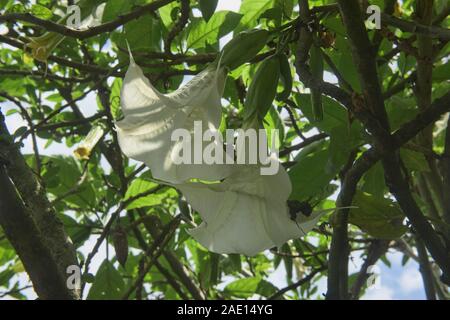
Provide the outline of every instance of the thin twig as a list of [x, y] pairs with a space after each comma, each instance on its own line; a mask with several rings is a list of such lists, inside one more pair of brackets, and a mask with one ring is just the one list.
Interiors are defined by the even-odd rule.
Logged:
[[326, 267], [321, 267], [323, 268], [316, 269], [312, 271], [311, 271], [309, 275], [294, 283], [280, 290], [268, 298], [268, 300], [274, 300], [280, 297], [286, 293], [290, 291], [295, 290], [299, 287], [307, 283], [313, 279], [317, 274], [322, 272], [326, 270]]

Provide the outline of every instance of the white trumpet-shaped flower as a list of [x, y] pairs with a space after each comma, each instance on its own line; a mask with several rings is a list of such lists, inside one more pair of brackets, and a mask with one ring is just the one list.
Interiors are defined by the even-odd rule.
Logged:
[[78, 146], [75, 150], [74, 153], [75, 157], [80, 160], [88, 160], [93, 150], [97, 144], [101, 139], [105, 133], [103, 128], [100, 126], [94, 126], [90, 131], [86, 137]]
[[226, 165], [196, 164], [175, 164], [173, 154], [182, 149], [182, 141], [172, 141], [172, 133], [177, 129], [185, 129], [193, 135], [194, 129], [194, 122], [201, 123], [203, 130], [217, 130], [221, 121], [221, 102], [225, 81], [225, 74], [224, 70], [211, 65], [177, 90], [168, 94], [163, 94], [154, 88], [130, 55], [130, 64], [124, 80], [121, 95], [121, 104], [125, 119], [116, 123], [119, 143], [122, 150], [128, 157], [145, 163], [151, 170], [153, 177], [169, 183], [180, 183], [195, 178], [212, 181], [220, 180], [229, 175], [231, 168]]
[[233, 174], [222, 182], [213, 184], [193, 183], [187, 183], [177, 186], [182, 192], [186, 199], [200, 215], [203, 221], [197, 228], [190, 230], [190, 234], [208, 250], [218, 253], [236, 253], [251, 256], [270, 248], [279, 247], [289, 240], [301, 237], [313, 228], [320, 217], [319, 213], [307, 218], [300, 214], [296, 222], [290, 219], [287, 205], [287, 201], [291, 192], [291, 182], [284, 168], [280, 166], [277, 175], [261, 175], [259, 165], [245, 165], [240, 167]]

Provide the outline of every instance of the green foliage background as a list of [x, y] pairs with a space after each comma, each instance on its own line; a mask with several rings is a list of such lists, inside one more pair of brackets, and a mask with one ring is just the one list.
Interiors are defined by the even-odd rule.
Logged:
[[[186, 25], [174, 32], [182, 19], [181, 3], [175, 1], [109, 32], [82, 40], [66, 37], [46, 63], [35, 60], [20, 47], [2, 40], [0, 52], [0, 99], [7, 126], [10, 118], [19, 114], [28, 123], [11, 134], [19, 145], [25, 135], [46, 140], [46, 146], [59, 145], [69, 150], [82, 141], [92, 127], [100, 123], [108, 131], [88, 161], [65, 155], [44, 156], [35, 148], [35, 153], [25, 155], [28, 164], [40, 178], [78, 252], [79, 261], [85, 263], [95, 240], [120, 207], [120, 214], [105, 240], [116, 250], [127, 251], [126, 265], [119, 264], [114, 250], [110, 250], [98, 270], [87, 270], [82, 280], [90, 284], [83, 297], [90, 299], [122, 299], [139, 277], [145, 264], [153, 259], [146, 252], [164, 228], [180, 214], [184, 217], [157, 260], [128, 298], [133, 299], [165, 298], [243, 299], [248, 298], [322, 299], [317, 285], [326, 277], [333, 221], [333, 214], [325, 215], [316, 229], [306, 237], [290, 241], [281, 248], [250, 257], [235, 255], [220, 255], [209, 252], [189, 236], [187, 219], [200, 220], [173, 188], [159, 186], [151, 181], [151, 173], [145, 168], [121, 155], [113, 128], [114, 121], [121, 118], [120, 86], [128, 64], [127, 40], [137, 62], [158, 89], [164, 92], [174, 91], [186, 77], [197, 73], [215, 59], [220, 49], [220, 40], [255, 27], [270, 30], [272, 38], [256, 58], [229, 73], [223, 99], [224, 115], [222, 129], [241, 127], [246, 92], [261, 60], [276, 49], [287, 29], [293, 32], [283, 50], [290, 60], [293, 89], [287, 100], [275, 102], [265, 117], [266, 129], [276, 128], [282, 132], [279, 143], [282, 152], [301, 142], [298, 131], [308, 137], [324, 134], [316, 141], [307, 144], [298, 152], [285, 153], [282, 160], [288, 164], [293, 187], [292, 199], [316, 204], [316, 210], [334, 207], [340, 184], [340, 175], [351, 157], [359, 157], [373, 142], [361, 123], [336, 100], [323, 96], [324, 118], [322, 122], [313, 122], [310, 93], [295, 76], [296, 33], [294, 19], [298, 18], [298, 5], [292, 0], [243, 0], [239, 13], [215, 10], [216, 1], [190, 1]], [[417, 259], [415, 233], [386, 186], [382, 166], [378, 164], [365, 173], [358, 186], [349, 218], [349, 244], [352, 254], [367, 259], [376, 244], [384, 248], [377, 258], [386, 260], [387, 248], [404, 253], [403, 264], [410, 259]], [[394, 34], [394, 39], [369, 30], [369, 37], [377, 42], [378, 73], [384, 92], [393, 92], [384, 100], [393, 132], [419, 113], [412, 81], [405, 80], [417, 69], [417, 58], [402, 46], [413, 34], [389, 27]], [[438, 190], [426, 187], [431, 193], [428, 198], [421, 190], [422, 178], [432, 176], [437, 168], [430, 167], [429, 154], [438, 155], [444, 151], [446, 121], [435, 122], [432, 150], [424, 150], [412, 143], [401, 148], [401, 156], [417, 203], [435, 226], [447, 231], [449, 226], [432, 216], [430, 206], [439, 208]], [[325, 80], [335, 82], [335, 72], [359, 94], [363, 94], [344, 25], [339, 15], [317, 13], [318, 23], [333, 37], [333, 44], [321, 48], [332, 63], [325, 63]], [[25, 299], [16, 276], [25, 271], [12, 246], [0, 230], [0, 291], [14, 298]], [[60, 1], [38, 0], [34, 6], [31, 1], [0, 0], [2, 14], [28, 12], [43, 19], [59, 20]], [[432, 94], [435, 99], [448, 92], [450, 87], [448, 57], [450, 50], [447, 42], [434, 40], [436, 51], [433, 62]], [[102, 23], [107, 23], [150, 1], [140, 0], [107, 0]], [[8, 22], [9, 33], [4, 37], [21, 43], [28, 37], [40, 35], [46, 30], [26, 22]], [[285, 269], [286, 281], [294, 289], [284, 292], [268, 279], [280, 265]], [[404, 0], [396, 10], [396, 16], [406, 20], [414, 20], [414, 0]], [[435, 17], [448, 9], [448, 1], [438, 0], [433, 2]], [[448, 297], [447, 287], [441, 284], [436, 272], [433, 279], [440, 298]], [[312, 8], [333, 4], [334, 0], [308, 1]], [[126, 233], [128, 248], [116, 243], [120, 230]], [[91, 92], [97, 96], [96, 104], [87, 104], [86, 95]], [[375, 0], [367, 2], [384, 7], [389, 1]], [[350, 289], [359, 274], [349, 276]], [[440, 23], [441, 28], [449, 28], [449, 18]], [[311, 274], [311, 278], [303, 283], [297, 281]], [[168, 36], [173, 38], [166, 48]], [[104, 247], [98, 255], [105, 256]], [[363, 286], [357, 297], [364, 294]], [[278, 92], [284, 90], [280, 82]]]

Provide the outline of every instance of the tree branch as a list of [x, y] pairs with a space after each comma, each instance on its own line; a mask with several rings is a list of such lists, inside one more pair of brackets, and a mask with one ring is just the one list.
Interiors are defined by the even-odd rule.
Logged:
[[280, 151], [280, 157], [283, 157], [291, 153], [291, 152], [299, 150], [317, 141], [323, 140], [324, 139], [328, 137], [328, 135], [324, 133], [319, 133], [319, 134], [312, 136], [297, 144], [286, 148]]
[[446, 134], [445, 141], [444, 156], [443, 160], [441, 160], [443, 181], [443, 192], [447, 195], [444, 199], [444, 221], [450, 225], [450, 197], [448, 196], [450, 193], [450, 117], [447, 123]]
[[[0, 111], [0, 135], [2, 138], [0, 141], [0, 156], [8, 161], [7, 174], [13, 182], [25, 206], [32, 216], [36, 227], [41, 235], [45, 245], [51, 253], [52, 259], [57, 266], [61, 277], [67, 277], [66, 271], [69, 266], [78, 265], [75, 249], [72, 244], [65, 231], [62, 223], [57, 216], [55, 210], [50, 203], [46, 195], [46, 191], [25, 161], [17, 146], [12, 143], [12, 138], [8, 131], [4, 122], [4, 118]], [[73, 298], [78, 298], [78, 293], [73, 290], [72, 295]]]
[[430, 263], [428, 259], [428, 254], [426, 249], [423, 243], [420, 238], [416, 237], [416, 246], [418, 254], [419, 262], [419, 268], [422, 278], [426, 294], [427, 300], [436, 300], [436, 291], [434, 287], [434, 278]]
[[169, 32], [164, 42], [164, 50], [167, 54], [172, 55], [171, 50], [171, 45], [173, 41], [176, 37], [183, 29], [188, 22], [190, 11], [190, 5], [189, 0], [180, 0], [181, 3], [180, 16], [179, 20], [177, 21], [173, 27]]
[[41, 19], [28, 13], [15, 13], [0, 15], [0, 22], [14, 22], [21, 21], [30, 23], [41, 27], [50, 32], [54, 32], [69, 37], [80, 39], [85, 39], [109, 32], [113, 31], [117, 28], [150, 12], [153, 12], [176, 0], [157, 0], [145, 5], [137, 6], [137, 8], [126, 14], [120, 16], [116, 19], [107, 23], [81, 31], [69, 28], [63, 25], [47, 20]]
[[35, 291], [41, 299], [48, 299], [69, 300], [78, 298], [76, 292], [67, 288], [65, 275], [60, 268], [59, 263], [54, 257], [38, 227], [35, 223], [32, 214], [24, 205], [21, 198], [9, 177], [3, 164], [0, 164], [0, 223], [8, 239], [11, 243], [23, 264], [25, 269], [31, 279]]
[[352, 299], [358, 299], [360, 295], [361, 291], [364, 286], [370, 275], [368, 272], [369, 267], [373, 265], [385, 254], [389, 247], [389, 241], [385, 240], [376, 240], [372, 242], [367, 251], [367, 256], [360, 270], [353, 286], [351, 292]]
[[[382, 24], [392, 26], [397, 28], [405, 32], [407, 32], [426, 35], [444, 40], [450, 40], [450, 30], [442, 28], [435, 26], [431, 26], [425, 25], [411, 21], [404, 20], [393, 16], [386, 13], [381, 13], [381, 20]], [[329, 5], [319, 6], [311, 9], [311, 13], [336, 13], [340, 10], [337, 4], [331, 4]], [[441, 13], [443, 17], [439, 17], [435, 20], [445, 19], [449, 12], [445, 10]]]
[[[191, 276], [183, 264], [179, 261], [177, 257], [172, 251], [165, 249], [162, 254], [167, 261], [173, 271], [179, 278], [181, 282], [186, 288], [190, 293], [194, 299], [199, 300], [205, 300], [206, 296], [193, 280]], [[152, 237], [153, 239], [157, 239], [160, 236], [161, 232], [160, 228], [161, 222], [159, 218], [155, 216], [150, 216], [148, 219], [144, 220], [144, 225], [146, 229]], [[137, 211], [142, 218], [145, 214], [141, 209], [137, 209]]]
[[322, 272], [326, 270], [326, 267], [322, 267], [324, 268], [319, 268], [312, 271], [308, 275], [296, 282], [280, 290], [268, 298], [267, 300], [274, 300], [279, 298], [286, 293], [290, 291], [294, 290], [308, 282], [312, 280], [317, 274]]
[[382, 23], [395, 27], [405, 32], [414, 33], [424, 35], [431, 37], [438, 38], [446, 41], [450, 40], [450, 30], [442, 28], [435, 26], [431, 26], [418, 23], [401, 19], [381, 12], [381, 17]]
[[[357, 0], [338, 0], [338, 1], [352, 48], [354, 61], [357, 66], [367, 105], [374, 119], [378, 121], [387, 132], [389, 132], [389, 125], [378, 77], [375, 56], [373, 51], [365, 28], [361, 11]], [[425, 243], [431, 254], [444, 273], [443, 281], [450, 284], [450, 257], [440, 238], [424, 216], [415, 201], [410, 191], [408, 182], [402, 174], [399, 155], [395, 153], [388, 153], [383, 160], [383, 166], [385, 170], [386, 182], [391, 192], [395, 197], [403, 211]], [[390, 141], [390, 135], [386, 136], [373, 131], [371, 132], [375, 139], [375, 146], [381, 149], [389, 147]]]

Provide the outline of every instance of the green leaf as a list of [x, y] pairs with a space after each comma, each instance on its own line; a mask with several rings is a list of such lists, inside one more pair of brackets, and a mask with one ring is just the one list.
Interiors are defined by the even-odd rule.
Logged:
[[224, 293], [235, 297], [244, 299], [252, 297], [254, 294], [258, 294], [262, 296], [267, 297], [277, 292], [279, 290], [274, 285], [264, 280], [259, 277], [248, 277], [250, 278], [239, 279], [232, 282], [225, 287]]
[[221, 255], [215, 253], [209, 252], [210, 258], [210, 266], [211, 264], [210, 270], [211, 268], [210, 275], [210, 282], [209, 280], [210, 285], [215, 285], [219, 283], [221, 270], [220, 269], [220, 265]]
[[417, 105], [415, 99], [412, 97], [404, 97], [396, 95], [389, 99], [386, 104], [386, 111], [387, 111], [392, 130], [396, 130], [399, 128], [405, 123], [413, 119], [418, 113]]
[[24, 86], [28, 81], [23, 77], [12, 77], [10, 78], [6, 76], [2, 76], [0, 79], [0, 86], [2, 90], [3, 91], [7, 92], [9, 95], [18, 97], [23, 96], [26, 92], [26, 87]]
[[115, 19], [121, 14], [122, 14], [126, 13], [130, 11], [132, 7], [133, 1], [114, 0], [110, 0], [106, 3], [102, 18], [102, 23], [110, 22], [111, 21]]
[[354, 151], [358, 146], [362, 144], [363, 140], [360, 134], [361, 132], [360, 128], [355, 121], [350, 128], [342, 126], [339, 126], [332, 129], [330, 135], [329, 160], [327, 164], [326, 170], [332, 172], [336, 172], [341, 170], [342, 166], [346, 164], [352, 151]]
[[406, 75], [416, 64], [416, 59], [412, 56], [403, 52], [401, 52], [399, 56], [398, 63], [398, 68], [400, 72], [402, 75]]
[[42, 5], [36, 4], [31, 7], [31, 14], [41, 19], [45, 19], [46, 20], [50, 19], [53, 15], [52, 11]]
[[275, 0], [275, 6], [281, 9], [283, 15], [289, 18], [292, 15], [294, 7], [294, 0]]
[[[127, 207], [128, 210], [133, 209], [152, 206], [158, 205], [163, 203], [165, 199], [176, 196], [176, 192], [172, 189], [167, 190], [161, 190], [157, 192], [137, 199], [130, 203]], [[142, 178], [136, 178], [131, 184], [128, 189], [124, 198], [124, 201], [128, 200], [129, 198], [134, 197], [151, 190], [158, 186], [156, 183], [146, 180]]]
[[267, 140], [270, 147], [272, 144], [272, 138], [273, 140], [272, 134], [273, 134], [272, 130], [278, 130], [278, 138], [275, 142], [275, 147], [279, 150], [283, 144], [285, 137], [285, 128], [283, 120], [280, 115], [276, 108], [272, 106], [269, 110], [264, 119], [263, 123], [267, 133]]
[[330, 15], [330, 16], [324, 19], [322, 24], [333, 32], [339, 35], [343, 35], [346, 33], [345, 26], [344, 26], [341, 18], [337, 16]]
[[[264, 13], [260, 15], [259, 20], [266, 19], [269, 23], [269, 21], [273, 21], [273, 27], [279, 27], [281, 24], [282, 20], [282, 16], [283, 14], [280, 8], [276, 7], [275, 8], [271, 8], [267, 9]], [[271, 23], [270, 26], [272, 26]]]
[[224, 260], [224, 265], [229, 267], [230, 271], [229, 270], [230, 273], [237, 272], [241, 272], [242, 270], [242, 265], [241, 256], [238, 254], [229, 254], [227, 259]]
[[11, 109], [7, 111], [5, 115], [8, 116], [12, 115], [19, 112], [19, 110], [15, 109]]
[[[15, 251], [10, 244], [6, 239], [0, 241], [0, 265], [6, 265], [7, 262], [10, 261], [16, 257], [16, 253]], [[3, 233], [4, 232], [0, 233], [3, 234]]]
[[239, 12], [243, 14], [239, 27], [235, 31], [236, 34], [243, 30], [248, 29], [254, 27], [258, 24], [258, 19], [263, 13], [274, 5], [274, 0], [243, 0], [241, 4]]
[[383, 197], [385, 192], [386, 186], [385, 188], [384, 170], [381, 163], [377, 162], [363, 177], [364, 183], [363, 181], [362, 191], [373, 195], [376, 197]]
[[352, 54], [350, 45], [348, 41], [345, 37], [338, 36], [336, 40], [337, 53], [336, 53], [331, 57], [343, 77], [351, 86], [356, 92], [361, 92], [361, 87], [358, 74], [357, 69], [354, 63], [349, 63], [349, 58], [351, 61]]
[[120, 101], [120, 96], [122, 85], [122, 79], [120, 78], [116, 78], [113, 83], [111, 89], [110, 97], [110, 101], [111, 115], [112, 113], [114, 119], [118, 119], [120, 117], [121, 113]]
[[104, 260], [102, 264], [96, 274], [94, 282], [90, 290], [87, 298], [90, 300], [117, 300], [121, 298], [124, 291], [125, 285], [121, 275], [108, 260]]
[[[43, 173], [43, 177], [48, 191], [57, 197], [66, 194], [76, 186], [80, 179], [82, 172], [75, 159], [71, 157], [53, 156], [55, 157], [42, 157], [47, 164]], [[99, 190], [95, 190], [92, 184], [88, 181], [84, 181], [81, 185], [77, 187], [77, 193], [64, 197], [63, 201], [77, 207], [84, 208], [88, 205], [95, 206], [96, 202], [96, 196], [99, 192]]]
[[410, 258], [410, 256], [409, 256], [405, 254], [406, 255], [403, 255], [401, 263], [402, 266], [405, 266], [409, 260]]
[[9, 8], [7, 12], [10, 13], [25, 13], [26, 11], [26, 10], [25, 6], [21, 3], [18, 3], [14, 4]]
[[381, 239], [396, 239], [402, 236], [408, 229], [408, 228], [402, 224], [405, 217], [402, 211], [389, 199], [377, 197], [363, 192], [358, 192], [354, 198], [353, 205], [357, 207], [357, 209], [350, 209], [349, 222], [355, 225], [372, 236]]
[[293, 185], [293, 189], [290, 198], [301, 201], [315, 196], [323, 192], [337, 174], [338, 170], [326, 171], [329, 156], [328, 143], [319, 142], [311, 145], [307, 148], [303, 149], [295, 159], [297, 161], [296, 165], [291, 168], [288, 173], [291, 179]]
[[18, 138], [20, 137], [28, 130], [26, 126], [22, 126], [18, 128], [17, 128], [13, 134], [14, 137]]
[[348, 128], [349, 126], [347, 111], [344, 107], [334, 100], [324, 96], [322, 98], [323, 102], [324, 116], [323, 120], [319, 122], [314, 122], [313, 111], [312, 113], [311, 94], [295, 94], [295, 100], [298, 106], [302, 112], [308, 119], [312, 123], [318, 128], [325, 133], [332, 134], [333, 129], [339, 127], [344, 128]]
[[73, 243], [76, 248], [80, 247], [91, 235], [92, 228], [87, 225], [78, 223], [75, 219], [72, 218], [67, 215], [61, 214], [59, 217], [63, 223], [64, 227]]
[[404, 148], [400, 148], [400, 154], [403, 161], [408, 169], [413, 172], [429, 172], [430, 170], [428, 163], [424, 154], [419, 152]]
[[3, 270], [5, 271], [0, 272], [0, 286], [8, 287], [9, 282], [11, 278], [15, 275], [15, 272], [11, 269], [7, 268], [9, 269]]
[[250, 122], [256, 119], [258, 122], [264, 119], [268, 111], [272, 108], [273, 102], [276, 96], [276, 93], [279, 80], [280, 70], [280, 64], [277, 56], [274, 55], [267, 58], [259, 64], [258, 68], [251, 81], [246, 97], [244, 105], [243, 116], [245, 122]]
[[218, 11], [212, 16], [208, 22], [206, 22], [202, 19], [195, 20], [189, 33], [187, 40], [187, 48], [199, 48], [209, 44], [210, 45], [214, 44], [218, 42], [220, 38], [224, 36], [233, 30], [238, 24], [242, 16], [240, 14], [229, 11]]
[[200, 11], [202, 12], [202, 15], [205, 20], [205, 21], [209, 21], [211, 17], [214, 13], [216, 9], [218, 2], [218, 0], [199, 0]]
[[292, 279], [293, 275], [294, 266], [293, 265], [293, 259], [290, 257], [289, 256], [293, 254], [290, 247], [288, 243], [285, 243], [281, 248], [281, 252], [282, 252], [288, 256], [282, 257], [282, 259], [284, 263], [287, 276], [287, 279]]
[[264, 297], [269, 297], [274, 294], [279, 290], [276, 286], [269, 282], [265, 280], [261, 280], [261, 281], [258, 286], [256, 293]]
[[277, 94], [277, 100], [282, 101], [283, 101], [289, 98], [289, 97], [292, 93], [293, 81], [290, 62], [289, 62], [288, 58], [285, 54], [281, 54], [279, 55], [280, 63], [280, 76], [281, 82], [283, 86], [283, 91], [278, 93]]
[[162, 7], [158, 10], [159, 12], [160, 17], [165, 27], [168, 28], [174, 23], [174, 21], [172, 17], [173, 16], [173, 12], [179, 12], [180, 9], [176, 1], [174, 1]]
[[450, 64], [447, 62], [433, 69], [433, 81], [439, 82], [444, 81], [448, 81], [450, 78]]
[[161, 20], [154, 18], [150, 15], [144, 15], [138, 19], [134, 20], [129, 23], [125, 25], [124, 32], [125, 38], [128, 42], [132, 50], [140, 50], [161, 51], [162, 33]]
[[239, 279], [232, 282], [225, 287], [224, 292], [232, 296], [240, 298], [248, 298], [252, 296], [256, 293], [258, 286], [262, 279], [258, 277], [250, 277], [252, 278]]

